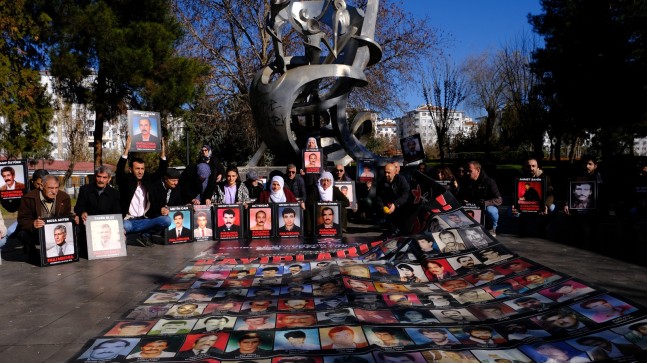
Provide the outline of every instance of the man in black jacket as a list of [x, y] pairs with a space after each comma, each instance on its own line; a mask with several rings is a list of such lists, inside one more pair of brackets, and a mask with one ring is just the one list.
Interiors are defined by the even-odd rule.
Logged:
[[403, 176], [397, 173], [396, 165], [392, 163], [389, 163], [384, 166], [385, 176], [377, 183], [376, 194], [376, 199], [377, 215], [384, 215], [392, 222], [397, 221], [400, 209], [407, 201], [410, 190], [409, 184]]
[[492, 236], [496, 236], [496, 231], [499, 217], [498, 208], [502, 203], [502, 198], [496, 183], [492, 178], [488, 177], [481, 167], [481, 163], [474, 161], [469, 161], [467, 165], [466, 177], [462, 179], [459, 186], [458, 199], [464, 203], [474, 203], [478, 205], [484, 205], [486, 214], [492, 220], [492, 229], [489, 231]]
[[150, 233], [167, 227], [171, 224], [168, 216], [161, 216], [151, 219], [146, 218], [146, 213], [150, 208], [149, 192], [153, 183], [160, 180], [165, 173], [168, 165], [165, 154], [165, 144], [162, 138], [160, 158], [158, 169], [152, 174], [146, 173], [144, 160], [139, 158], [133, 158], [129, 164], [130, 173], [126, 173], [125, 168], [128, 157], [130, 147], [131, 137], [127, 136], [126, 148], [118, 163], [116, 172], [117, 182], [121, 196], [121, 210], [124, 217], [124, 228], [127, 234], [141, 234], [137, 240], [142, 246], [154, 246], [150, 239]]
[[112, 171], [106, 165], [101, 165], [95, 169], [94, 178], [94, 182], [81, 186], [79, 192], [76, 204], [74, 208], [76, 222], [80, 227], [79, 237], [82, 242], [78, 244], [80, 251], [84, 252], [87, 247], [85, 243], [85, 225], [88, 215], [121, 214], [120, 199], [120, 193], [109, 184], [112, 177]]

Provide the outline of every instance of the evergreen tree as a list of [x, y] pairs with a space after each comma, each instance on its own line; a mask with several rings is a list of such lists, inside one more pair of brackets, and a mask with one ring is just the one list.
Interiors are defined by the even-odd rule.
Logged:
[[51, 70], [57, 81], [56, 87], [68, 101], [87, 105], [97, 113], [94, 131], [94, 165], [102, 165], [103, 122], [113, 122], [128, 109], [160, 111], [164, 125], [170, 115], [177, 116], [182, 106], [193, 99], [198, 91], [198, 79], [208, 70], [204, 64], [194, 59], [176, 56], [175, 47], [183, 35], [183, 30], [171, 11], [171, 0], [53, 0], [44, 3], [53, 19], [54, 31], [51, 37]]
[[8, 158], [48, 158], [52, 148], [48, 139], [53, 112], [45, 87], [40, 83], [41, 79], [38, 69], [43, 63], [41, 39], [50, 19], [36, 10], [25, 0], [16, 0], [12, 1], [3, 1], [0, 7], [0, 120], [0, 148]]

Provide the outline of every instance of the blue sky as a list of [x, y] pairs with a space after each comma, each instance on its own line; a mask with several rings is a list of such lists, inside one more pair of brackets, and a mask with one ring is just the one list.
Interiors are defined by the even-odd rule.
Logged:
[[[447, 50], [450, 54], [453, 62], [459, 64], [467, 57], [481, 53], [489, 49], [499, 49], [504, 44], [525, 32], [530, 33], [531, 28], [527, 21], [527, 13], [536, 14], [541, 13], [540, 0], [402, 0], [406, 10], [430, 21], [432, 27], [439, 29], [452, 38], [452, 43]], [[420, 91], [414, 91], [404, 97], [411, 107], [425, 103]], [[469, 112], [470, 116], [475, 117], [481, 115], [473, 115]]]

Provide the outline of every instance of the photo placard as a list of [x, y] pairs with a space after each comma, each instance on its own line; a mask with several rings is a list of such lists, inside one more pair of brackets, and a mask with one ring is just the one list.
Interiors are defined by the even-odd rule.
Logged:
[[304, 169], [306, 174], [312, 174], [321, 173], [322, 167], [322, 152], [319, 150], [311, 149], [307, 149], [303, 151], [303, 161]]
[[86, 222], [86, 240], [89, 260], [102, 259], [114, 257], [119, 257], [127, 255], [125, 235], [122, 216], [121, 214], [112, 214], [108, 215], [88, 215]]
[[76, 236], [74, 226], [74, 221], [72, 217], [54, 217], [52, 218], [42, 218], [46, 225], [39, 229], [39, 236], [41, 260], [41, 266], [47, 266], [64, 263], [75, 262], [79, 260]]
[[193, 234], [192, 232], [193, 228], [192, 223], [193, 222], [192, 215], [192, 210], [191, 206], [169, 206], [169, 216], [171, 217], [172, 221], [171, 225], [165, 230], [165, 244], [173, 244], [191, 242]]
[[28, 182], [27, 161], [25, 160], [6, 160], [4, 161], [0, 161], [0, 172], [2, 176], [0, 180], [0, 199], [20, 199], [27, 191]]
[[129, 135], [131, 135], [131, 140], [130, 151], [135, 152], [157, 152], [161, 151], [161, 133], [160, 116], [159, 112], [140, 111], [134, 110], [127, 110], [127, 118], [129, 130]]
[[195, 241], [212, 240], [214, 236], [213, 229], [213, 210], [211, 206], [203, 205], [194, 205], [193, 208], [193, 237]]
[[357, 209], [357, 201], [355, 183], [354, 181], [335, 181], [334, 186], [338, 188], [349, 200], [350, 204], [346, 209]]
[[521, 213], [538, 213], [543, 212], [545, 191], [545, 184], [542, 178], [536, 178], [527, 177], [523, 178], [516, 178], [514, 187], [515, 195], [515, 199], [517, 206], [517, 210]]
[[484, 211], [484, 207], [479, 206], [475, 203], [466, 203], [463, 205], [463, 209], [468, 217], [472, 219], [476, 222], [482, 225], [485, 223], [484, 217], [485, 217]]
[[425, 155], [421, 140], [420, 134], [416, 134], [400, 139], [400, 143], [403, 157], [405, 164], [407, 164], [425, 159]]
[[283, 238], [288, 238], [299, 237], [303, 235], [302, 225], [303, 217], [303, 212], [299, 203], [274, 203], [275, 213], [275, 224], [276, 236]]
[[248, 236], [251, 238], [268, 238], [273, 236], [273, 226], [272, 222], [274, 218], [274, 214], [270, 204], [254, 204], [248, 208]]
[[373, 159], [360, 159], [358, 163], [357, 172], [357, 181], [362, 183], [373, 182], [375, 178], [377, 167], [376, 161]]
[[242, 224], [244, 219], [243, 206], [238, 204], [221, 204], [216, 209], [216, 239], [222, 240], [243, 238], [242, 230], [243, 231]]
[[315, 205], [315, 237], [342, 237], [342, 230], [340, 222], [341, 210], [341, 206], [339, 202], [317, 202]]
[[570, 210], [577, 211], [583, 213], [592, 212], [596, 210], [597, 202], [597, 183], [594, 181], [570, 181], [569, 186], [569, 203], [568, 205]]

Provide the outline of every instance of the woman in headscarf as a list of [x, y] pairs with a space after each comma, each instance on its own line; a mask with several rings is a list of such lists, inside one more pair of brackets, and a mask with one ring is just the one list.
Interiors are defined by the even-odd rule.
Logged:
[[269, 190], [266, 190], [261, 193], [258, 202], [261, 203], [295, 203], [298, 201], [294, 195], [288, 188], [284, 186], [284, 179], [280, 176], [276, 176], [272, 177]]
[[211, 204], [211, 197], [213, 193], [215, 181], [212, 177], [212, 168], [205, 162], [200, 162], [186, 168], [180, 178], [182, 197], [186, 203], [190, 203], [196, 205], [204, 204], [209, 205]]
[[249, 193], [247, 188], [240, 180], [240, 179], [237, 167], [229, 166], [225, 173], [225, 181], [218, 184], [212, 198], [212, 202], [216, 204], [228, 204], [245, 203], [249, 201]]
[[[333, 177], [331, 173], [325, 170], [321, 175], [315, 188], [310, 188], [307, 198], [308, 204], [308, 207], [306, 211], [310, 211], [310, 213], [314, 213], [315, 203], [318, 202], [340, 202], [341, 210], [340, 214], [341, 214], [340, 221], [344, 232], [346, 231], [347, 223], [347, 213], [346, 208], [350, 206], [350, 203], [347, 197], [337, 188], [333, 186]], [[310, 221], [311, 217], [307, 217], [306, 222]]]

